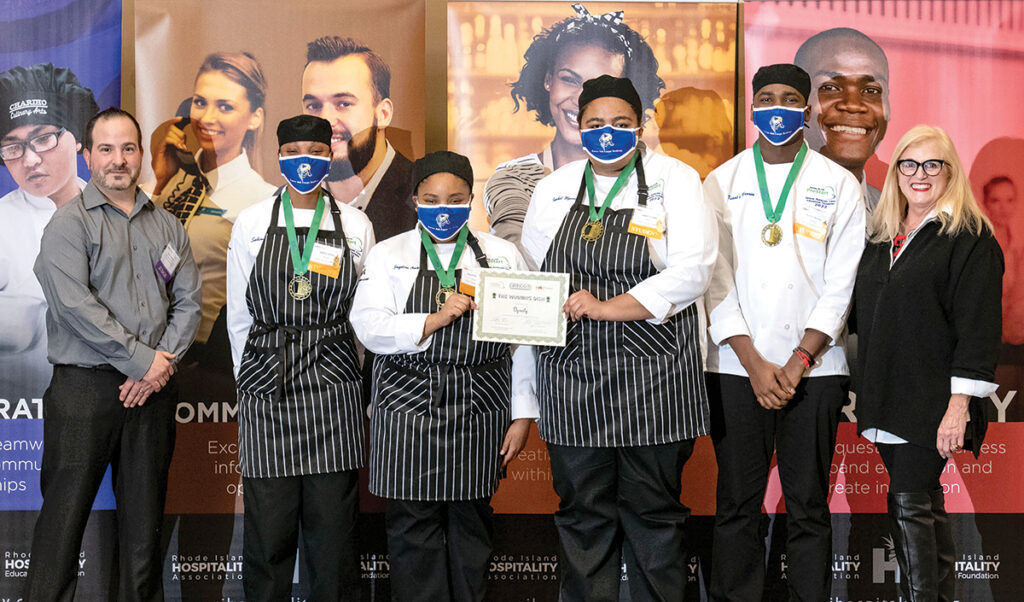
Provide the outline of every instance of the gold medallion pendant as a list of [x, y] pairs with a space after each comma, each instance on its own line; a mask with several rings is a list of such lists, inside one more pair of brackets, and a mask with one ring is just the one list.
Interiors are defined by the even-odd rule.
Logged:
[[448, 298], [456, 293], [456, 290], [453, 288], [447, 287], [443, 287], [435, 294], [435, 300], [437, 304], [439, 309], [444, 305]]
[[761, 237], [763, 243], [768, 246], [776, 246], [781, 241], [783, 233], [781, 227], [776, 223], [771, 223], [762, 228]]
[[310, 279], [305, 275], [301, 275], [295, 274], [289, 283], [288, 288], [289, 295], [294, 299], [299, 300], [303, 300], [309, 297], [312, 291], [312, 287]]
[[587, 241], [592, 242], [596, 241], [602, 237], [604, 229], [602, 221], [596, 220], [589, 220], [583, 227], [581, 231], [581, 238]]

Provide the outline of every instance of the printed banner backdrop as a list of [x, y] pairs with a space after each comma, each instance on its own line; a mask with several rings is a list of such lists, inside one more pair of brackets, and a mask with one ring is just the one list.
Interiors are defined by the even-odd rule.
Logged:
[[[583, 2], [578, 10], [569, 2], [448, 2], [448, 147], [472, 158], [476, 182], [475, 199], [484, 203], [484, 185], [503, 163], [528, 161], [543, 165], [545, 173], [583, 156], [576, 120], [577, 100], [583, 81], [605, 73], [630, 77], [641, 96], [645, 111], [643, 139], [648, 146], [686, 162], [703, 176], [733, 155], [734, 129], [737, 3]], [[473, 226], [486, 229], [486, 216], [478, 203]], [[600, 22], [620, 21], [611, 32]], [[486, 202], [501, 204], [501, 197]]]
[[[90, 175], [77, 147], [82, 141], [69, 132], [58, 137], [58, 147], [38, 153], [30, 152], [0, 168], [0, 562], [4, 563], [0, 580], [0, 599], [19, 599], [30, 560], [31, 536], [40, 505], [39, 470], [42, 457], [42, 398], [50, 379], [51, 367], [46, 358], [45, 301], [32, 270], [43, 228], [58, 205], [71, 200]], [[17, 67], [38, 69], [39, 75], [72, 85], [72, 77], [92, 92], [76, 95], [75, 106], [91, 115], [90, 103], [94, 100], [100, 108], [120, 105], [121, 69], [121, 2], [114, 0], [41, 0], [6, 2], [0, 22], [0, 73]], [[109, 582], [113, 543], [105, 535], [113, 527], [113, 502], [108, 473], [95, 502], [79, 560], [79, 591], [82, 598], [100, 599]], [[4, 145], [53, 131], [65, 122], [58, 120], [49, 125], [17, 127], [0, 133]], [[11, 103], [0, 109], [12, 117], [29, 109], [43, 116], [61, 108], [47, 106], [46, 100]], [[84, 129], [85, 122], [76, 124], [74, 129]]]
[[[1019, 466], [1024, 456], [1024, 410], [1018, 399], [1024, 377], [1024, 289], [1020, 288], [1024, 271], [1024, 210], [1018, 200], [1024, 179], [1024, 168], [1018, 159], [1024, 148], [1024, 119], [1019, 115], [1017, 93], [1024, 91], [1024, 4], [1003, 0], [989, 2], [865, 0], [749, 3], [744, 6], [745, 95], [749, 100], [751, 77], [761, 65], [793, 61], [806, 69], [812, 78], [810, 129], [806, 131], [808, 143], [856, 173], [863, 169], [868, 186], [880, 189], [897, 140], [915, 124], [942, 126], [954, 141], [979, 202], [992, 221], [1006, 261], [1003, 300], [1003, 348], [996, 380], [1001, 387], [985, 401], [992, 422], [980, 460], [963, 451], [948, 465], [943, 480], [948, 509], [957, 514], [957, 599], [976, 601], [1018, 599], [1024, 585], [1016, 564], [1022, 550], [1016, 535], [1024, 508], [1023, 483]], [[888, 479], [874, 446], [856, 437], [855, 424], [842, 424], [833, 462], [834, 600], [873, 600], [894, 595], [893, 582], [897, 577], [884, 514]], [[777, 479], [774, 475], [765, 508], [783, 510]], [[844, 409], [845, 419], [856, 421], [856, 399]], [[756, 128], [746, 127], [747, 144], [756, 140]]]
[[[270, 196], [284, 181], [278, 166], [277, 123], [301, 113], [320, 115], [333, 123], [335, 157], [340, 149], [355, 163], [356, 149], [375, 148], [364, 143], [372, 125], [386, 126], [386, 139], [397, 153], [412, 159], [424, 153], [425, 78], [424, 53], [425, 3], [421, 0], [275, 2], [271, 0], [179, 1], [135, 0], [136, 109], [150, 158], [142, 179], [157, 201], [180, 217], [186, 226], [203, 279], [203, 320], [197, 340], [180, 366], [181, 401], [177, 410], [178, 430], [167, 500], [165, 595], [172, 600], [238, 599], [242, 596], [241, 577], [242, 494], [237, 441], [237, 407], [224, 314], [226, 245], [234, 219], [241, 210]], [[390, 70], [389, 112], [379, 113], [364, 108], [375, 106], [373, 74], [365, 61], [317, 61], [307, 69], [307, 44], [328, 36], [349, 38], [376, 53]], [[371, 570], [374, 558], [385, 558], [382, 517], [368, 513], [361, 527], [371, 545], [365, 583], [368, 592], [377, 587], [381, 571]], [[167, 143], [172, 123], [182, 132], [188, 153], [179, 152]], [[299, 600], [306, 596], [305, 578], [296, 568], [294, 591]], [[217, 177], [201, 182], [195, 170], [197, 161], [205, 174], [217, 167]], [[364, 488], [365, 510], [380, 512], [379, 501], [370, 498]], [[213, 189], [197, 207], [197, 183]]]

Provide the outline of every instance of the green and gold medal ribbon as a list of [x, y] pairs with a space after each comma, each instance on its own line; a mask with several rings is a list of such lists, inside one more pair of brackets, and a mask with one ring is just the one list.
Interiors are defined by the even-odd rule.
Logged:
[[306, 237], [303, 251], [301, 255], [298, 247], [296, 230], [294, 224], [293, 211], [288, 190], [286, 189], [282, 194], [282, 204], [285, 218], [286, 228], [294, 274], [299, 277], [307, 272], [312, 253], [326, 204], [322, 193], [319, 195], [313, 218]]
[[451, 260], [447, 269], [442, 266], [434, 243], [429, 234], [422, 228], [420, 228], [420, 234], [422, 243], [439, 279], [442, 289], [454, 289], [456, 280], [455, 276], [455, 272], [458, 266], [461, 255], [466, 245], [469, 233], [469, 229], [468, 224], [463, 226], [458, 236]]
[[778, 222], [781, 218], [792, 186], [799, 172], [807, 152], [807, 146], [804, 142], [797, 153], [789, 172], [776, 207], [773, 209], [766, 179], [764, 163], [760, 149], [759, 142], [755, 142], [753, 150], [756, 173], [765, 215], [770, 225]]
[[590, 161], [587, 161], [584, 174], [584, 178], [589, 199], [589, 213], [590, 221], [594, 222], [602, 220], [604, 214], [613, 199], [626, 183], [634, 170], [637, 159], [640, 153], [635, 151], [633, 157], [616, 179], [611, 189], [599, 209], [595, 207], [595, 195], [596, 197], [593, 171]]

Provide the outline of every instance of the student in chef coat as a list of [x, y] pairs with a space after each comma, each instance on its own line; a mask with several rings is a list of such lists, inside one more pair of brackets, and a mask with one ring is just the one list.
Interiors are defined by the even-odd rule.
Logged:
[[579, 122], [584, 148], [590, 158], [565, 165], [538, 183], [525, 219], [521, 243], [529, 258], [544, 271], [571, 274], [571, 294], [563, 309], [570, 321], [565, 346], [536, 348], [536, 392], [540, 406], [540, 433], [550, 452], [554, 489], [561, 499], [555, 517], [561, 543], [561, 600], [618, 600], [621, 539], [626, 538], [634, 554], [629, 567], [629, 588], [634, 599], [679, 599], [684, 588], [683, 525], [688, 511], [680, 502], [680, 475], [697, 437], [708, 433], [708, 408], [700, 349], [700, 331], [696, 302], [704, 295], [718, 250], [714, 214], [704, 205], [698, 172], [679, 161], [650, 151], [640, 144], [642, 103], [630, 80], [606, 75], [585, 82], [579, 98]]
[[312, 579], [311, 600], [358, 599], [359, 583], [355, 531], [358, 504], [357, 469], [364, 464], [364, 420], [360, 369], [348, 313], [367, 251], [374, 243], [372, 226], [364, 213], [335, 201], [321, 185], [330, 168], [331, 123], [317, 117], [302, 115], [282, 121], [278, 127], [280, 166], [287, 183], [278, 193], [242, 211], [234, 224], [228, 251], [227, 280], [227, 319], [238, 391], [239, 413], [239, 452], [244, 490], [243, 584], [247, 600], [290, 599], [298, 535], [301, 527], [305, 561]]
[[491, 551], [492, 497], [503, 469], [522, 449], [537, 408], [531, 397], [512, 389], [510, 345], [473, 341], [471, 310], [477, 308], [472, 297], [458, 292], [480, 268], [527, 269], [515, 245], [489, 234], [471, 232], [468, 226], [473, 176], [468, 158], [443, 150], [418, 159], [413, 166], [413, 183], [419, 226], [382, 242], [370, 252], [350, 317], [359, 340], [375, 355], [372, 402], [369, 491], [388, 500], [386, 513], [392, 591], [396, 600], [483, 600], [485, 593], [488, 562]]
[[704, 183], [705, 197], [719, 218], [720, 255], [706, 300], [709, 317], [708, 388], [712, 406], [712, 433], [718, 465], [717, 504], [710, 597], [714, 600], [761, 600], [765, 569], [762, 503], [774, 452], [787, 508], [787, 579], [791, 600], [827, 601], [832, 579], [828, 566], [832, 540], [828, 500], [829, 474], [840, 409], [847, 399], [848, 369], [844, 352], [844, 333], [857, 267], [865, 242], [865, 215], [860, 184], [844, 167], [809, 149], [803, 139], [810, 82], [808, 74], [793, 64], [763, 66], [753, 77], [752, 121], [760, 133], [757, 143], [713, 171]]

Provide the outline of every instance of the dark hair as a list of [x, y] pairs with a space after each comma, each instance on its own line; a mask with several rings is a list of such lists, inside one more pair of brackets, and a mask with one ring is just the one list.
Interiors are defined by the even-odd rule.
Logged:
[[1010, 177], [1004, 175], [1000, 175], [991, 178], [983, 187], [983, 197], [988, 197], [991, 189], [999, 184], [1006, 183], [1012, 185], [1016, 191], [1016, 186], [1014, 182]]
[[[515, 104], [514, 113], [519, 110], [521, 101], [525, 103], [527, 111], [536, 111], [536, 120], [545, 125], [554, 125], [549, 104], [549, 92], [544, 88], [545, 77], [550, 74], [560, 53], [569, 47], [596, 46], [625, 57], [624, 72], [620, 75], [631, 81], [639, 94], [645, 110], [652, 109], [666, 83], [657, 74], [659, 64], [651, 48], [641, 35], [623, 23], [610, 27], [607, 23], [578, 17], [570, 17], [552, 26], [536, 36], [524, 55], [525, 63], [516, 82], [510, 83], [510, 94]], [[639, 115], [640, 121], [644, 121], [645, 115]]]
[[[217, 52], [209, 55], [205, 58], [197, 73], [196, 80], [201, 75], [208, 72], [219, 72], [229, 80], [241, 86], [245, 89], [251, 112], [264, 107], [267, 84], [260, 64], [250, 52]], [[256, 130], [248, 130], [243, 139], [242, 146], [250, 155], [254, 152], [258, 135], [263, 130], [262, 126]]]
[[381, 57], [368, 47], [350, 37], [332, 36], [324, 36], [307, 43], [307, 66], [313, 61], [330, 62], [342, 57], [357, 54], [361, 56], [370, 71], [374, 90], [374, 104], [378, 103], [385, 99], [390, 97], [390, 86], [391, 76], [390, 69]]
[[131, 120], [134, 125], [137, 132], [137, 140], [140, 150], [142, 147], [142, 142], [141, 129], [137, 120], [132, 114], [122, 109], [115, 107], [110, 107], [94, 115], [87, 123], [85, 133], [83, 144], [83, 148], [92, 151], [93, 139], [93, 131], [96, 123], [101, 120], [112, 119], [118, 117], [125, 117]]

